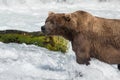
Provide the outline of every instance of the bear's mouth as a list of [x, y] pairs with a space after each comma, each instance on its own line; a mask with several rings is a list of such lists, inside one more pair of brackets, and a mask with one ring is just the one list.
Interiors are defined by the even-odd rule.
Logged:
[[41, 32], [45, 35], [51, 35], [50, 31], [45, 30], [41, 30]]

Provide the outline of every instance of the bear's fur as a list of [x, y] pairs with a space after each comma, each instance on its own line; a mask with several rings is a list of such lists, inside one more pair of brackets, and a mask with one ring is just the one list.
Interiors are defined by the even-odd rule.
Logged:
[[73, 50], [75, 52], [76, 56], [76, 61], [81, 64], [85, 64], [88, 65], [89, 63], [90, 58], [93, 57], [98, 59], [104, 62], [111, 64], [120, 64], [120, 20], [116, 19], [107, 19], [94, 16], [87, 12], [83, 11], [78, 11], [71, 13], [67, 14], [63, 13], [56, 13], [50, 12], [48, 17], [46, 20], [45, 24], [42, 28], [42, 30], [45, 34], [50, 35], [55, 35], [62, 36], [71, 41]]

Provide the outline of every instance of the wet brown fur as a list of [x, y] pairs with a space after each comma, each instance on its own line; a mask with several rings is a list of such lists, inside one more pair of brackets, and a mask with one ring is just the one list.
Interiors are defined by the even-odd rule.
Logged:
[[[45, 26], [46, 28], [46, 34], [48, 29], [48, 33], [50, 29], [50, 33], [47, 34], [50, 35], [58, 35], [62, 36], [71, 41], [73, 49], [76, 55], [76, 61], [81, 64], [87, 64], [88, 66], [90, 58], [93, 57], [110, 64], [120, 64], [120, 20], [116, 19], [107, 19], [94, 16], [89, 13], [82, 11], [77, 11], [69, 14], [59, 13], [53, 13], [49, 14], [48, 18], [47, 18]], [[50, 22], [48, 26], [47, 23], [47, 22]], [[50, 25], [51, 23], [51, 27]]]

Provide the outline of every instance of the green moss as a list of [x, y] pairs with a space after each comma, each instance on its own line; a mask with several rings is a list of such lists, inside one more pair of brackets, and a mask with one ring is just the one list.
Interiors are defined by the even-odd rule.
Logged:
[[8, 33], [2, 34], [4, 33], [1, 34], [0, 32], [0, 41], [6, 43], [14, 42], [15, 43], [20, 43], [33, 44], [39, 46], [44, 47], [50, 50], [56, 51], [60, 51], [64, 53], [67, 51], [68, 47], [67, 48], [68, 41], [61, 37], [57, 36], [48, 36], [40, 35], [36, 36], [31, 34], [28, 34], [24, 35], [26, 34], [12, 33]]

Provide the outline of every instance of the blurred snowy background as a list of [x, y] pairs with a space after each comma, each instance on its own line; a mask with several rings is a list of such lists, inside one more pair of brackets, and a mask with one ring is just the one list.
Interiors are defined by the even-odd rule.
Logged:
[[[13, 43], [7, 44], [0, 42], [0, 80], [120, 80], [120, 72], [116, 67], [116, 65], [111, 65], [107, 64], [95, 59], [92, 59], [89, 66], [81, 65], [77, 64], [75, 60], [75, 55], [71, 48], [71, 45], [66, 55], [61, 54], [61, 52], [57, 52], [49, 51], [46, 49], [32, 45], [21, 44], [17, 44]], [[120, 19], [120, 0], [0, 0], [0, 30], [11, 29], [15, 29], [27, 31], [39, 31], [45, 20], [48, 14], [48, 11], [61, 12], [59, 13], [65, 12], [67, 13], [76, 11], [77, 10], [84, 10], [89, 12], [96, 16], [104, 17], [105, 18], [109, 18]]]

